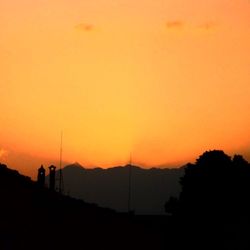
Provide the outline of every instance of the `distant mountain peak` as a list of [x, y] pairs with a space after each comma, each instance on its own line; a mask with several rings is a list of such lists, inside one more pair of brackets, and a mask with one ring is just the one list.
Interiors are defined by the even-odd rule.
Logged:
[[69, 169], [67, 168], [74, 169], [72, 168], [77, 169], [85, 169], [80, 163], [76, 162], [71, 164], [70, 164], [64, 167], [64, 169]]
[[147, 170], [146, 169], [139, 166], [137, 166], [132, 164], [128, 164], [124, 166], [124, 168], [128, 168], [131, 167], [133, 169], [143, 170], [143, 169]]
[[78, 167], [82, 167], [83, 169], [83, 167], [80, 163], [76, 161], [77, 162], [75, 162], [71, 165], [74, 165]]

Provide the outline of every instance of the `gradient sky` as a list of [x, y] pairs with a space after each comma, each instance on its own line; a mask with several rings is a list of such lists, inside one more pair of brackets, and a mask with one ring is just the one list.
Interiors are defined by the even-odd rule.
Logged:
[[65, 162], [77, 161], [88, 167], [98, 166], [107, 167], [118, 164], [127, 164], [131, 152], [134, 163], [146, 166], [177, 166], [194, 159], [205, 150], [214, 149], [222, 149], [229, 153], [242, 153], [248, 158], [250, 148], [250, 0], [105, 0], [0, 0], [0, 95], [1, 114], [0, 119], [0, 160], [28, 175], [35, 176], [37, 167], [41, 164], [58, 163], [60, 142], [60, 131], [63, 130], [63, 158]]

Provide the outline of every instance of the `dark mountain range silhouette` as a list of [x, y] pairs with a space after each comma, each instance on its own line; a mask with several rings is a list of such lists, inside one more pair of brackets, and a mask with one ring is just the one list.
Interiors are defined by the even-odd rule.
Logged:
[[46, 188], [42, 188], [28, 177], [19, 174], [17, 171], [8, 169], [6, 165], [0, 164], [0, 231], [0, 250], [47, 249], [112, 249], [161, 249], [161, 243], [160, 236], [156, 231], [152, 231], [142, 223], [131, 218], [126, 214], [117, 213], [110, 209], [101, 208], [94, 204], [89, 204], [81, 200], [74, 199], [50, 190]]
[[[80, 164], [76, 163], [67, 166], [62, 170], [63, 174], [65, 191], [70, 193], [70, 195], [76, 198], [82, 199], [90, 203], [94, 202], [103, 207], [111, 208], [120, 211], [124, 212], [128, 210], [129, 165], [122, 167], [120, 166], [107, 169], [98, 168], [92, 169], [83, 168]], [[170, 196], [178, 196], [181, 189], [179, 182], [180, 177], [182, 177], [184, 173], [184, 168], [174, 169], [161, 169], [155, 168], [149, 169], [145, 169], [135, 166], [131, 166], [131, 209], [135, 211], [136, 214], [165, 214], [164, 205]]]

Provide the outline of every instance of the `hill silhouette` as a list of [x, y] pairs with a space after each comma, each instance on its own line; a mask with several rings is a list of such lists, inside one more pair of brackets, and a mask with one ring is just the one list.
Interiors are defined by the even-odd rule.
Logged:
[[15, 170], [8, 169], [6, 165], [0, 164], [0, 199], [1, 203], [0, 210], [1, 217], [0, 228], [0, 249], [5, 250], [26, 249], [119, 249], [140, 248], [149, 249], [162, 249], [159, 235], [148, 229], [143, 224], [131, 219], [125, 214], [121, 214], [109, 209], [101, 208], [94, 204], [90, 204], [58, 193], [45, 188], [40, 188], [39, 185], [28, 177], [21, 175]]
[[[121, 212], [126, 212], [128, 208], [127, 206], [128, 194], [128, 182], [129, 166], [121, 166], [105, 169], [99, 168], [91, 169], [87, 169], [76, 163], [67, 166], [62, 169], [64, 180], [65, 191], [70, 193], [71, 196], [90, 202], [94, 202], [103, 207], [111, 208]], [[144, 169], [137, 166], [132, 166], [131, 185], [131, 208], [138, 214], [165, 214], [164, 207], [165, 201], [171, 196], [177, 196], [181, 189], [179, 182], [179, 178], [183, 176], [184, 172], [184, 167], [177, 169], [162, 169], [156, 168], [148, 169]]]

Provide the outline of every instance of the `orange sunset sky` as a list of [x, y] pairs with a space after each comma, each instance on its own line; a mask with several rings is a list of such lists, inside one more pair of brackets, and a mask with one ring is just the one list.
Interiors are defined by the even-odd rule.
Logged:
[[134, 163], [147, 167], [152, 166], [177, 166], [193, 160], [205, 150], [214, 149], [223, 149], [227, 154], [241, 153], [250, 161], [250, 87], [250, 0], [90, 0], [0, 0], [0, 7], [0, 105], [1, 109], [0, 124], [0, 161], [30, 176], [35, 176], [37, 168], [42, 164], [58, 164], [60, 141], [60, 131], [63, 130], [63, 159], [65, 163], [77, 161], [88, 167], [98, 166], [105, 167], [127, 163], [131, 152]]

